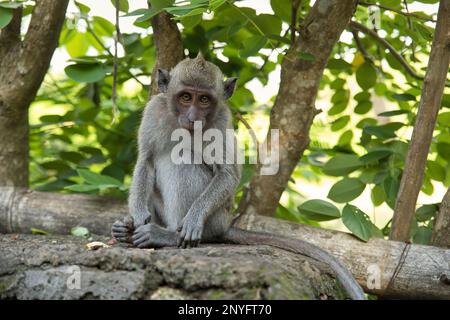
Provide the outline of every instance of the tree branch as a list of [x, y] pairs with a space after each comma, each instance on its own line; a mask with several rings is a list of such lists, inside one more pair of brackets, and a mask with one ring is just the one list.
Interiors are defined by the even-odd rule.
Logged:
[[[386, 297], [409, 298], [450, 299], [449, 285], [445, 283], [444, 276], [450, 274], [450, 249], [413, 244], [409, 245], [406, 251], [404, 243], [376, 238], [363, 242], [351, 235], [341, 232], [323, 229], [256, 215], [244, 215], [236, 225], [241, 228], [256, 231], [263, 231], [304, 240], [322, 247], [341, 260], [368, 293], [380, 294]], [[36, 192], [25, 189], [0, 187], [0, 233], [30, 233], [30, 228], [39, 228], [54, 234], [69, 234], [71, 227], [84, 226], [93, 234], [109, 236], [112, 223], [128, 214], [126, 201], [89, 195]], [[178, 251], [182, 254], [188, 251]]]
[[425, 76], [418, 75], [411, 67], [408, 63], [396, 50], [388, 41], [380, 37], [376, 32], [357, 22], [351, 20], [349, 27], [352, 32], [361, 32], [371, 37], [386, 48], [392, 55], [403, 67], [408, 74], [414, 78], [419, 80], [423, 80]]
[[417, 198], [421, 188], [428, 154], [438, 113], [440, 108], [450, 60], [450, 18], [450, 1], [441, 1], [438, 13], [438, 19], [422, 90], [421, 98], [417, 115], [401, 181], [394, 210], [394, 215], [390, 235], [390, 239], [402, 241], [410, 241], [411, 226], [415, 213]]
[[382, 5], [374, 3], [368, 3], [360, 1], [359, 0], [358, 4], [366, 7], [375, 6], [383, 10], [395, 12], [395, 13], [408, 17], [414, 17], [414, 18], [426, 21], [437, 22], [434, 19], [425, 17], [412, 13], [406, 12], [396, 9]]
[[434, 226], [432, 236], [431, 243], [436, 246], [440, 246], [450, 248], [450, 188], [448, 188], [446, 193], [443, 198], [439, 208], [439, 211], [434, 222]]
[[301, 0], [292, 0], [291, 9], [291, 22], [290, 26], [291, 38], [291, 45], [294, 45], [295, 43], [296, 38], [297, 22], [297, 12], [299, 7], [301, 3]]
[[158, 93], [159, 91], [157, 84], [157, 70], [160, 68], [169, 70], [176, 66], [184, 57], [184, 50], [180, 32], [175, 21], [173, 20], [171, 15], [166, 12], [162, 12], [151, 18], [151, 20], [153, 31], [153, 39], [156, 50], [156, 62], [152, 72], [152, 79], [150, 92], [150, 96]]
[[[241, 200], [240, 208], [245, 208], [248, 214], [252, 212], [269, 216], [274, 214], [281, 196], [292, 174], [309, 142], [309, 131], [317, 111], [315, 107], [315, 102], [321, 78], [328, 59], [343, 30], [347, 27], [356, 7], [356, 0], [349, 1], [335, 0], [317, 0], [303, 23], [301, 24], [300, 41], [296, 41], [286, 54], [281, 65], [281, 77], [279, 89], [275, 103], [271, 111], [270, 122], [270, 129], [266, 138], [268, 149], [276, 148], [279, 153], [279, 171], [272, 175], [265, 175], [260, 160], [250, 183], [249, 193]], [[272, 147], [272, 129], [278, 130], [279, 143], [274, 142]], [[300, 52], [314, 55], [314, 61], [302, 59]]]

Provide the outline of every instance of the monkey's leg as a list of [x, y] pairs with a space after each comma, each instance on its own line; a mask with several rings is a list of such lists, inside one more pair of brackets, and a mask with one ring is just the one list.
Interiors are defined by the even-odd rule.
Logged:
[[177, 244], [177, 236], [176, 232], [170, 231], [158, 225], [153, 223], [149, 223], [139, 227], [136, 229], [132, 237], [132, 242], [136, 247], [141, 248], [150, 248], [171, 247], [175, 247]]
[[124, 221], [117, 220], [112, 226], [111, 234], [113, 238], [120, 242], [131, 243], [132, 243], [131, 238], [133, 234], [134, 230], [133, 223], [133, 219], [131, 216], [127, 216], [122, 220]]

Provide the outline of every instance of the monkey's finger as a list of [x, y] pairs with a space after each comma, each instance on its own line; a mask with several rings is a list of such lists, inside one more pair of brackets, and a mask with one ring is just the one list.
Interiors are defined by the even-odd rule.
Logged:
[[182, 231], [184, 224], [185, 218], [183, 218], [179, 224], [177, 228], [177, 231], [180, 232]]
[[112, 232], [112, 236], [116, 238], [119, 237], [126, 237], [130, 235], [126, 232]]
[[141, 249], [150, 247], [151, 245], [150, 241], [147, 241], [143, 242], [138, 245], [135, 245], [139, 248], [141, 248]]
[[181, 231], [180, 236], [179, 234], [177, 245], [178, 247], [182, 246], [184, 240], [186, 236], [186, 228], [183, 228]]
[[112, 229], [113, 232], [119, 232], [128, 233], [129, 230], [127, 230], [129, 229], [123, 226], [113, 226]]
[[131, 243], [130, 238], [127, 236], [123, 237], [115, 237], [116, 240], [120, 242], [129, 243]]
[[134, 245], [140, 247], [138, 246], [144, 243], [149, 241], [148, 237], [144, 237], [146, 236], [133, 240], [133, 243]]
[[146, 236], [146, 234], [141, 232], [137, 232], [136, 234], [136, 232], [132, 235], [131, 240], [132, 238], [133, 242], [139, 240], [137, 239], [145, 238]]

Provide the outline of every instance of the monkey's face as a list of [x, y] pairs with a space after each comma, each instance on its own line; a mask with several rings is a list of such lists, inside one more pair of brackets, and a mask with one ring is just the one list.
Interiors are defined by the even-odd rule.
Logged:
[[178, 118], [178, 122], [181, 127], [191, 131], [194, 129], [194, 121], [201, 121], [203, 126], [205, 126], [207, 118], [214, 112], [217, 104], [217, 99], [213, 94], [211, 90], [188, 86], [184, 86], [174, 94], [173, 102]]

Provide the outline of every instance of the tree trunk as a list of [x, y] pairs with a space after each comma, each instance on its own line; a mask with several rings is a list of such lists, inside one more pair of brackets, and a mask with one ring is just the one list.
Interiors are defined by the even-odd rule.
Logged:
[[440, 246], [450, 248], [450, 187], [444, 196], [442, 201], [440, 205], [439, 211], [435, 220], [431, 243], [436, 246]]
[[427, 70], [423, 84], [421, 99], [408, 152], [397, 198], [394, 210], [394, 215], [389, 239], [401, 241], [410, 241], [411, 234], [411, 226], [415, 213], [417, 198], [422, 185], [425, 167], [438, 112], [440, 107], [450, 61], [450, 0], [441, 0], [439, 7], [437, 24], [430, 54]]
[[1, 138], [0, 144], [0, 185], [7, 186], [28, 186], [28, 107], [35, 97], [47, 71], [53, 52], [57, 45], [61, 28], [64, 21], [68, 0], [38, 0], [35, 5], [28, 30], [22, 42], [20, 34], [22, 8], [15, 9], [12, 22], [1, 31], [0, 36], [0, 134]]
[[[89, 252], [86, 247], [87, 240], [81, 238], [66, 236], [0, 235], [0, 299], [178, 299], [328, 299], [342, 299], [347, 296], [327, 267], [317, 261], [266, 246], [242, 246], [202, 245], [198, 248], [186, 250], [180, 249], [164, 249], [158, 250], [130, 248], [126, 250], [122, 244]], [[108, 238], [96, 238], [106, 244]]]
[[175, 22], [170, 14], [166, 12], [163, 12], [153, 17], [151, 21], [153, 30], [153, 39], [156, 50], [156, 63], [152, 72], [152, 79], [150, 95], [156, 94], [159, 92], [157, 84], [157, 70], [160, 68], [169, 70], [176, 66], [184, 57], [184, 51], [180, 32]]
[[[281, 79], [280, 86], [275, 103], [270, 116], [270, 129], [279, 129], [279, 172], [274, 175], [261, 175], [261, 165], [257, 166], [249, 188], [240, 205], [240, 212], [256, 213], [268, 216], [273, 215], [278, 205], [279, 200], [298, 162], [309, 143], [309, 131], [313, 120], [318, 111], [315, 107], [315, 101], [321, 78], [329, 56], [340, 35], [347, 25], [354, 12], [357, 1], [353, 0], [344, 1], [340, 0], [317, 0], [314, 5], [300, 30], [300, 39], [293, 45], [284, 58], [281, 67]], [[301, 53], [311, 54], [315, 57], [314, 61], [302, 60]], [[271, 146], [271, 134], [269, 130], [266, 140]]]
[[[256, 215], [246, 215], [241, 219], [239, 227], [257, 231], [265, 231], [285, 236], [306, 240], [323, 248], [342, 260], [365, 290], [370, 293], [380, 294], [386, 297], [409, 298], [429, 298], [450, 299], [450, 288], [444, 277], [450, 275], [450, 249], [375, 239], [365, 243], [346, 233], [307, 226]], [[112, 223], [127, 214], [126, 204], [122, 201], [87, 195], [47, 193], [4, 187], [0, 187], [0, 233], [29, 233], [31, 228], [43, 229], [53, 234], [69, 234], [71, 228], [79, 225], [87, 227], [93, 234], [109, 235]]]

